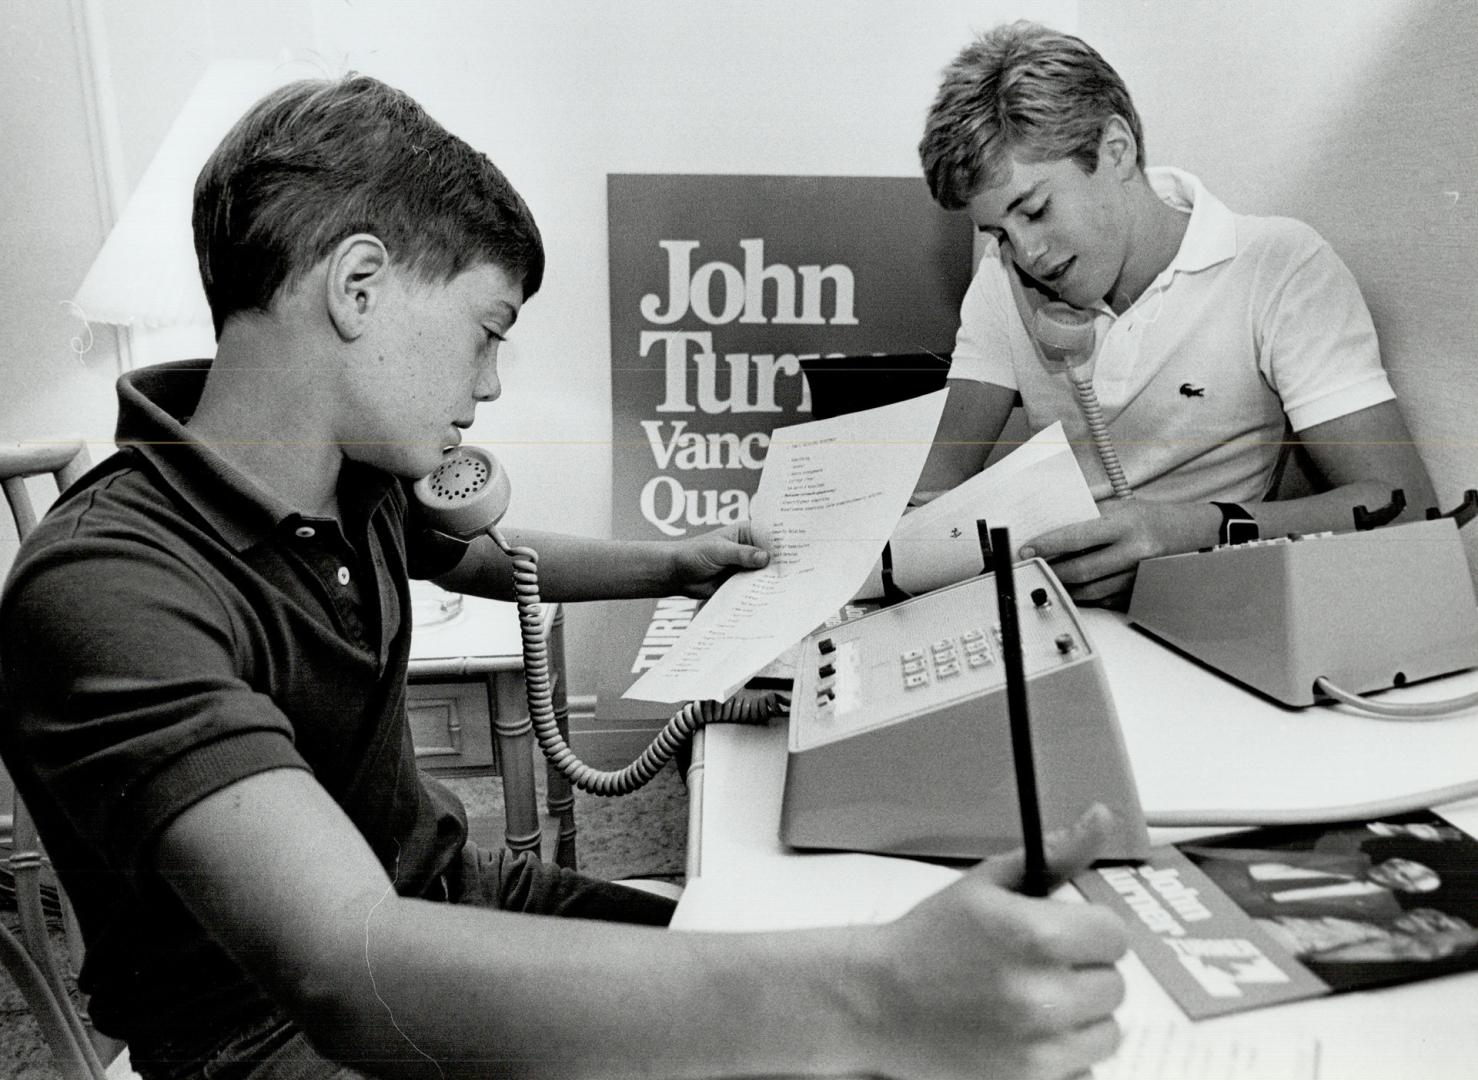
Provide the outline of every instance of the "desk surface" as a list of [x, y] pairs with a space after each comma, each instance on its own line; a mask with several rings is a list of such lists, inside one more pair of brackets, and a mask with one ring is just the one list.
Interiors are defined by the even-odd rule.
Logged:
[[[409, 656], [411, 676], [478, 674], [523, 668], [523, 657], [518, 612], [516, 603], [463, 595], [455, 613], [444, 619], [423, 618], [423, 612], [430, 612], [436, 605], [424, 601], [455, 596], [427, 582], [413, 582], [411, 588], [416, 611]], [[541, 632], [547, 637], [558, 612], [558, 604], [543, 604], [541, 608]]]
[[[1158, 645], [1111, 612], [1083, 611], [1087, 632], [1102, 654], [1146, 812], [1212, 810], [1230, 807], [1303, 808], [1388, 797], [1474, 779], [1478, 758], [1478, 708], [1438, 722], [1370, 719], [1341, 708], [1285, 709]], [[1368, 992], [1357, 992], [1203, 1021], [1196, 1030], [1271, 1039], [1317, 1037], [1321, 1080], [1471, 1077], [1478, 1061], [1478, 972]], [[757, 876], [778, 889], [846, 890], [858, 856], [792, 853], [779, 842], [778, 831], [787, 739], [784, 725], [759, 728], [719, 725], [703, 732], [690, 779], [689, 876], [740, 880]], [[1189, 1023], [1152, 978], [1132, 959], [1123, 966], [1130, 990], [1125, 1019]], [[1478, 690], [1478, 671], [1391, 692], [1390, 700], [1436, 700]], [[1478, 798], [1440, 808], [1453, 821], [1478, 836]], [[916, 876], [898, 859], [899, 889], [917, 898], [943, 881]], [[1151, 835], [1157, 845], [1209, 830], [1156, 830]], [[777, 926], [786, 916], [783, 902], [774, 909]]]

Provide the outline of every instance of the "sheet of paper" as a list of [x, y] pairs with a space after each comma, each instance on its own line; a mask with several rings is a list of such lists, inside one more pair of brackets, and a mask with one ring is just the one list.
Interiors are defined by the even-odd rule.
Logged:
[[1178, 1023], [1130, 1023], [1123, 1024], [1123, 1042], [1113, 1058], [1093, 1068], [1094, 1080], [1313, 1080], [1318, 1074], [1318, 1041], [1309, 1037], [1272, 1036], [1257, 1038], [1231, 1036], [1197, 1030]]
[[754, 674], [841, 607], [857, 592], [902, 514], [931, 445], [948, 391], [941, 391], [876, 409], [774, 430], [750, 513], [757, 541], [771, 553], [768, 567], [731, 577], [706, 604], [662, 660], [631, 685], [623, 697], [664, 702], [725, 699]]
[[670, 926], [675, 930], [740, 931], [868, 924], [892, 920], [961, 876], [957, 869], [919, 861], [857, 853], [837, 853], [794, 858], [749, 860], [741, 878], [732, 881], [722, 876], [699, 876], [688, 881]]
[[[902, 590], [916, 595], [982, 573], [983, 564], [976, 521], [983, 518], [989, 527], [1008, 527], [1015, 547], [1054, 528], [1100, 516], [1096, 504], [1060, 424], [1055, 422], [998, 462], [902, 518], [890, 541], [894, 580]], [[863, 591], [862, 596], [881, 595], [880, 577], [874, 591]]]
[[1055, 528], [1100, 516], [1089, 488], [1059, 422], [1048, 426], [999, 462], [902, 518], [891, 542], [896, 582], [907, 592], [927, 591], [981, 572], [981, 560], [976, 521], [983, 518], [990, 527], [1009, 527], [1016, 546]]

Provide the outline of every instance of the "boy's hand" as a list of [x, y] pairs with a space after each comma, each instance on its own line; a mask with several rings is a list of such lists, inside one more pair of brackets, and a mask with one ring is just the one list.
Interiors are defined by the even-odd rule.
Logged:
[[742, 522], [690, 538], [667, 543], [672, 555], [671, 585], [675, 592], [698, 598], [708, 598], [735, 571], [760, 569], [769, 563], [769, 553], [754, 545], [749, 522]]
[[[1026, 898], [1012, 891], [1021, 883], [1023, 862], [1019, 855], [990, 860], [882, 929], [890, 981], [876, 1001], [860, 1002], [879, 1037], [880, 1072], [892, 1076], [1055, 1078], [1086, 1076], [1091, 1065], [1113, 1054], [1120, 1033], [1112, 1014], [1124, 998], [1124, 982], [1114, 966], [1127, 950], [1125, 929], [1113, 912], [1084, 904]], [[1059, 883], [1088, 866], [1103, 848], [1112, 816], [1097, 805], [1071, 829], [1047, 837], [1048, 865]]]
[[1194, 550], [1214, 542], [1221, 515], [1211, 504], [1163, 503], [1128, 500], [1108, 500], [1098, 505], [1102, 517], [1069, 525], [1038, 536], [1020, 549], [1020, 558], [1040, 557], [1051, 562], [1054, 571], [1078, 602], [1100, 603], [1129, 594], [1138, 565], [1143, 559]]

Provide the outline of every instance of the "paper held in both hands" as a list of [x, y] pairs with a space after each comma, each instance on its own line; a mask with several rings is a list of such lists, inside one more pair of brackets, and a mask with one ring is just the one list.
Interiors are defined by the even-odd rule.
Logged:
[[[977, 524], [982, 519], [991, 527], [1008, 527], [1016, 547], [1054, 529], [1100, 516], [1097, 507], [1059, 421], [1042, 430], [1004, 458], [924, 505], [906, 514], [897, 524], [889, 542], [895, 586], [910, 595], [926, 592], [979, 574], [984, 569]], [[879, 565], [858, 594], [862, 599], [883, 595]]]
[[705, 605], [665, 657], [628, 688], [623, 697], [652, 701], [723, 700], [852, 599], [880, 595], [879, 559], [885, 543], [891, 542], [896, 583], [907, 592], [921, 592], [980, 574], [984, 566], [975, 520], [1010, 528], [1017, 545], [1056, 527], [1098, 516], [1097, 509], [1059, 423], [1045, 429], [1007, 457], [921, 508], [904, 515], [931, 445], [948, 391], [941, 391], [887, 406], [774, 430], [751, 510], [753, 535], [772, 557], [765, 569], [732, 576]]

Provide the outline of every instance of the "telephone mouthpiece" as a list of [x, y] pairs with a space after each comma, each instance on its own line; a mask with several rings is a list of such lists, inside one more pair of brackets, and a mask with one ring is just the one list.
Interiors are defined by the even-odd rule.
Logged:
[[434, 528], [461, 539], [470, 539], [493, 528], [505, 513], [511, 496], [511, 484], [505, 471], [493, 455], [478, 447], [464, 445], [450, 450], [436, 468], [414, 484], [414, 491], [425, 512], [426, 518]]
[[1035, 313], [1033, 335], [1049, 359], [1064, 362], [1079, 363], [1091, 357], [1095, 344], [1094, 318], [1093, 314], [1060, 301], [1051, 301], [1042, 305]]

